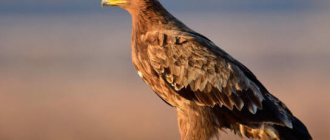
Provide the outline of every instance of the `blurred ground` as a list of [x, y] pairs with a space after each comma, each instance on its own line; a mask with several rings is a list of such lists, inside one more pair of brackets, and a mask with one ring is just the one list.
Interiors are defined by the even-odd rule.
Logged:
[[[0, 140], [121, 140], [125, 139], [148, 140], [158, 139], [170, 140], [179, 138], [176, 120], [175, 111], [160, 100], [139, 78], [131, 65], [129, 44], [130, 38], [130, 17], [122, 11], [104, 10], [100, 12], [89, 13], [43, 14], [24, 14], [20, 13], [8, 14], [0, 13]], [[330, 127], [329, 93], [330, 49], [330, 19], [328, 15], [330, 10], [322, 10], [291, 12], [246, 13], [242, 12], [234, 13], [227, 12], [223, 13], [211, 11], [203, 12], [190, 12], [178, 11], [174, 14], [194, 29], [208, 37], [250, 68], [272, 93], [278, 97], [305, 123], [315, 140], [326, 140], [330, 135], [328, 131]], [[237, 137], [223, 134], [223, 138], [238, 139]]]

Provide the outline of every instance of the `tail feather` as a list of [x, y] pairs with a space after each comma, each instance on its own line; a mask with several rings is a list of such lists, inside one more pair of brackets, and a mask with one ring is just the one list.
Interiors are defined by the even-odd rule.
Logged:
[[254, 139], [263, 140], [312, 140], [312, 138], [308, 132], [308, 131], [304, 125], [296, 118], [294, 118], [293, 124], [293, 128], [285, 127], [287, 126], [265, 124], [258, 128], [254, 128], [240, 124], [236, 124], [233, 129], [235, 133], [240, 135], [240, 136]]
[[292, 120], [293, 126], [293, 128], [292, 129], [287, 127], [279, 126], [274, 126], [274, 127], [277, 131], [281, 140], [312, 140], [312, 138], [307, 129], [301, 121], [295, 117], [294, 118], [293, 122]]

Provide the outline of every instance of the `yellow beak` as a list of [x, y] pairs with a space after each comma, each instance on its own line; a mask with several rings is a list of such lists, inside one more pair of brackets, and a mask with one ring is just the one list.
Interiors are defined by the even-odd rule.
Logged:
[[102, 6], [117, 6], [121, 4], [125, 4], [126, 2], [126, 0], [102, 0]]

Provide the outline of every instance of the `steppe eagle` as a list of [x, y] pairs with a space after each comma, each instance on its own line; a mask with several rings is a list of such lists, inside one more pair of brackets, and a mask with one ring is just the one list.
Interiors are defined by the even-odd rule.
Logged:
[[103, 0], [101, 5], [108, 6], [118, 6], [128, 11], [132, 17], [132, 60], [134, 65], [140, 76], [154, 91], [159, 97], [172, 106], [176, 108], [178, 119], [181, 140], [206, 140], [218, 138], [219, 130], [228, 129], [232, 130], [237, 134], [241, 136], [253, 139], [272, 140], [310, 140], [312, 139], [307, 129], [302, 122], [297, 119], [281, 101], [275, 97], [258, 81], [256, 77], [251, 71], [220, 48], [207, 38], [191, 29], [181, 22], [167, 11], [158, 0]]

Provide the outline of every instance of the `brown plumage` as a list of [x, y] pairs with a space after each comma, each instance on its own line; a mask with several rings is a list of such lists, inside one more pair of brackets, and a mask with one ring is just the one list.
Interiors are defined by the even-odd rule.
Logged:
[[240, 136], [244, 136], [249, 138], [267, 140], [308, 140], [312, 139], [304, 125], [296, 118], [293, 115], [282, 102], [268, 92], [267, 90], [247, 68], [224, 51], [215, 45], [212, 41], [190, 29], [164, 9], [158, 0], [103, 0], [103, 5], [111, 5], [118, 6], [126, 10], [131, 14], [133, 23], [132, 40], [132, 60], [135, 67], [139, 74], [143, 79], [155, 92], [158, 96], [177, 110], [179, 126], [182, 140], [206, 140], [214, 138], [218, 138], [218, 131], [224, 129], [230, 129]]

